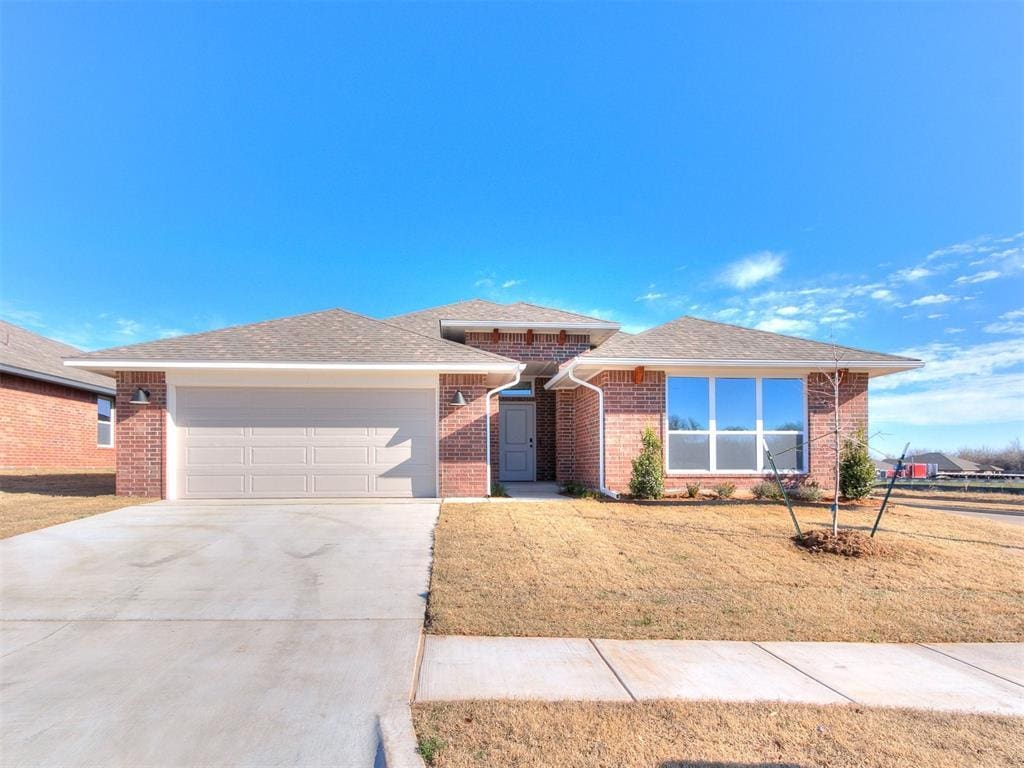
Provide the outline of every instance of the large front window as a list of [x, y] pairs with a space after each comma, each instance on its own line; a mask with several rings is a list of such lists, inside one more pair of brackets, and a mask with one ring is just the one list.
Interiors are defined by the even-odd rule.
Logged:
[[667, 464], [669, 472], [712, 472], [735, 473], [764, 471], [770, 466], [761, 446], [764, 439], [780, 471], [801, 472], [805, 471], [805, 412], [804, 383], [802, 379], [781, 378], [670, 377], [667, 381], [667, 403], [668, 431]]

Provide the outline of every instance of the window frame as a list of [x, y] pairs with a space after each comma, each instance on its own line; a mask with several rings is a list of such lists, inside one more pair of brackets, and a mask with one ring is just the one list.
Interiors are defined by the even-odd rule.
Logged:
[[[114, 447], [115, 435], [114, 423], [115, 425], [116, 402], [114, 397], [103, 395], [96, 395], [96, 426], [97, 424], [96, 443], [97, 447], [102, 448], [110, 448]], [[110, 437], [108, 443], [100, 443], [99, 426], [102, 424], [108, 424], [110, 428]], [[100, 417], [100, 401], [106, 400], [110, 405], [110, 410], [109, 421], [103, 421]]]
[[[663, 447], [663, 460], [667, 476], [730, 475], [746, 475], [757, 476], [771, 471], [765, 460], [763, 438], [767, 435], [800, 435], [802, 442], [802, 469], [778, 469], [780, 475], [804, 476], [809, 474], [808, 414], [807, 409], [807, 376], [780, 375], [776, 376], [712, 375], [666, 375], [664, 388], [665, 404], [663, 419], [663, 429], [666, 437]], [[669, 430], [669, 383], [672, 378], [691, 378], [706, 379], [708, 387], [708, 428], [704, 430]], [[718, 430], [716, 414], [717, 381], [719, 379], [753, 379], [755, 383], [755, 430]], [[790, 380], [800, 382], [803, 430], [772, 430], [764, 428], [762, 384], [764, 380]], [[709, 469], [670, 469], [669, 456], [670, 436], [673, 434], [699, 435], [708, 437], [709, 449]], [[753, 435], [755, 440], [756, 469], [717, 469], [717, 439], [718, 435]]]
[[[530, 399], [536, 396], [535, 376], [523, 376], [515, 386], [506, 390], [501, 390], [498, 392], [499, 398], [506, 398], [515, 400], [524, 399]], [[514, 393], [517, 390], [523, 389], [529, 385], [529, 394]]]

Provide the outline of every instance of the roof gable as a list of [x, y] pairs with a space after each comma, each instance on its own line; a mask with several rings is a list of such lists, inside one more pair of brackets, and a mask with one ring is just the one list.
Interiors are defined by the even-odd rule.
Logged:
[[441, 339], [424, 335], [403, 327], [339, 309], [323, 311], [102, 350], [76, 356], [82, 360], [99, 363], [107, 361], [230, 362], [277, 363], [366, 364], [513, 364], [508, 358]]
[[93, 391], [114, 392], [115, 379], [87, 371], [70, 369], [63, 365], [63, 359], [69, 356], [81, 354], [81, 350], [69, 345], [40, 335], [0, 320], [0, 366], [14, 374], [47, 380], [62, 379], [69, 386], [76, 386]]
[[841, 363], [845, 360], [863, 362], [919, 362], [910, 358], [847, 347], [733, 325], [685, 316], [635, 335], [619, 334], [595, 349], [583, 354], [580, 358], [620, 359], [679, 360], [760, 362], [765, 361], [788, 361], [830, 363], [837, 352]]
[[615, 325], [608, 321], [563, 310], [521, 302], [506, 304], [476, 298], [468, 300], [426, 309], [389, 318], [388, 321], [428, 335], [441, 337], [441, 321], [490, 322], [497, 324], [514, 324], [526, 327], [541, 323], [562, 323], [572, 326], [592, 324], [599, 325]]

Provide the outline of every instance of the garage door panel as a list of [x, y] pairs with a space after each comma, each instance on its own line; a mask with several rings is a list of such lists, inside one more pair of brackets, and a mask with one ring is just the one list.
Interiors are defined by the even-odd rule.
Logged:
[[176, 417], [182, 444], [179, 487], [182, 495], [196, 497], [383, 496], [434, 496], [436, 491], [436, 411], [434, 390], [344, 390], [193, 388], [178, 387]]

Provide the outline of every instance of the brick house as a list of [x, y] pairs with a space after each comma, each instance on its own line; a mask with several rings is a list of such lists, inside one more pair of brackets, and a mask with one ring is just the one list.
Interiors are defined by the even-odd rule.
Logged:
[[30, 332], [12, 324], [0, 321], [0, 469], [113, 469], [115, 465], [114, 434], [114, 408], [115, 380], [107, 376], [63, 366], [64, 357], [81, 355], [78, 349]]
[[920, 367], [920, 361], [686, 317], [635, 335], [622, 332], [616, 323], [545, 307], [470, 300], [377, 321], [338, 309], [101, 351], [68, 359], [68, 367], [111, 374], [117, 381], [118, 493], [172, 498], [405, 496], [480, 497], [496, 482], [575, 481], [611, 493], [625, 492], [643, 428], [651, 426], [663, 440], [667, 489], [679, 488], [695, 479], [751, 485], [766, 476], [765, 443], [783, 472], [829, 486], [828, 456], [816, 438], [829, 431], [834, 415], [834, 391], [825, 382], [838, 354], [841, 373], [840, 418], [845, 428], [866, 426], [868, 378]]

